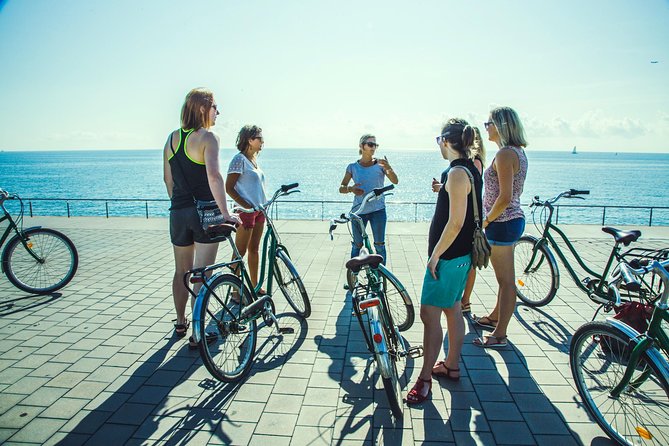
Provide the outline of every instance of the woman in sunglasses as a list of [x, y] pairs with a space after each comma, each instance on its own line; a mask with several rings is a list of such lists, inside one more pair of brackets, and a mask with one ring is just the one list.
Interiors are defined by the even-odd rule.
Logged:
[[[359, 206], [364, 196], [375, 188], [383, 187], [386, 176], [394, 184], [398, 184], [398, 177], [390, 165], [386, 157], [379, 159], [374, 157], [375, 152], [379, 146], [374, 135], [366, 134], [359, 139], [359, 152], [361, 156], [359, 160], [348, 165], [339, 189], [340, 194], [354, 193], [353, 209]], [[376, 253], [386, 259], [385, 232], [387, 218], [384, 197], [380, 198], [367, 204], [361, 217], [365, 226], [370, 223], [372, 231]], [[351, 257], [358, 256], [363, 244], [362, 234], [358, 225], [353, 224], [352, 229], [353, 237]]]
[[[212, 92], [206, 89], [198, 88], [190, 91], [186, 97], [181, 112], [181, 127], [170, 134], [164, 147], [164, 180], [171, 203], [169, 223], [175, 261], [175, 272], [172, 282], [172, 291], [176, 314], [175, 333], [176, 337], [183, 337], [187, 335], [190, 324], [185, 314], [189, 295], [183, 284], [183, 277], [186, 271], [214, 263], [219, 243], [212, 241], [203, 229], [193, 200], [215, 200], [223, 216], [229, 221], [236, 222], [236, 217], [230, 214], [227, 208], [227, 198], [223, 179], [219, 167], [219, 139], [209, 130], [215, 124], [219, 111]], [[189, 348], [198, 348], [191, 337]], [[201, 284], [196, 284], [194, 288], [196, 292]], [[207, 340], [212, 339], [207, 334]]]
[[491, 334], [474, 340], [475, 345], [485, 348], [501, 348], [507, 345], [507, 329], [515, 308], [516, 296], [514, 261], [514, 246], [523, 233], [525, 226], [525, 216], [519, 204], [528, 168], [528, 163], [524, 148], [527, 146], [523, 126], [516, 112], [508, 107], [498, 107], [491, 111], [489, 120], [485, 124], [489, 140], [498, 144], [499, 150], [491, 164], [484, 174], [485, 193], [484, 198], [484, 205], [486, 216], [483, 222], [486, 235], [492, 247], [490, 260], [498, 283], [497, 304], [489, 315], [474, 319], [478, 325], [493, 330]]
[[[486, 153], [483, 143], [480, 131], [478, 127], [472, 127], [474, 132], [474, 140], [472, 148], [471, 146], [470, 157], [472, 158], [474, 165], [481, 175], [483, 174], [483, 169], [485, 165]], [[461, 306], [463, 315], [469, 315], [471, 312], [471, 296], [476, 279], [476, 269], [472, 268], [469, 273], [461, 302]], [[438, 193], [443, 185], [433, 177], [432, 186], [433, 192]]]
[[[423, 339], [424, 361], [416, 383], [407, 396], [407, 404], [422, 403], [430, 395], [433, 375], [455, 381], [460, 379], [459, 361], [464, 339], [465, 328], [461, 310], [461, 300], [471, 266], [471, 251], [475, 227], [474, 210], [474, 193], [481, 216], [482, 177], [471, 158], [471, 151], [474, 140], [474, 130], [465, 120], [454, 118], [447, 121], [437, 139], [442, 156], [450, 162], [449, 168], [443, 172], [434, 215], [430, 226], [428, 244], [428, 261], [422, 288], [420, 314], [424, 327]], [[448, 343], [448, 350], [446, 359], [436, 362], [444, 339], [441, 321], [442, 313], [446, 316]]]
[[[230, 161], [226, 183], [226, 190], [229, 196], [240, 206], [247, 209], [255, 208], [267, 201], [265, 189], [265, 176], [258, 164], [258, 155], [263, 150], [264, 141], [261, 128], [254, 125], [245, 125], [239, 132], [236, 142], [236, 146], [239, 151]], [[259, 249], [265, 223], [265, 216], [260, 210], [252, 213], [241, 212], [239, 216], [241, 220], [241, 226], [237, 229], [235, 243], [242, 257], [248, 252], [248, 263], [250, 276], [253, 286], [257, 285], [259, 260]], [[260, 293], [264, 294], [265, 290], [260, 289]]]

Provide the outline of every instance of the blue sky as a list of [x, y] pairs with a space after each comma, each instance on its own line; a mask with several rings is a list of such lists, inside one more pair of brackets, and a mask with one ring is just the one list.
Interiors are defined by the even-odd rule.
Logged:
[[140, 149], [161, 147], [169, 131], [179, 126], [179, 111], [186, 92], [196, 86], [212, 88], [223, 113], [213, 130], [220, 136], [223, 147], [231, 147], [242, 124], [253, 123], [263, 126], [267, 147], [352, 148], [362, 133], [374, 132], [384, 148], [413, 149], [432, 148], [443, 120], [458, 115], [480, 126], [494, 105], [514, 106], [524, 121], [531, 150], [554, 150], [611, 151], [669, 152], [669, 2], [656, 0], [532, 1], [524, 0], [460, 2], [445, 0], [411, 2], [387, 1], [184, 1], [0, 0], [0, 140], [0, 150]]

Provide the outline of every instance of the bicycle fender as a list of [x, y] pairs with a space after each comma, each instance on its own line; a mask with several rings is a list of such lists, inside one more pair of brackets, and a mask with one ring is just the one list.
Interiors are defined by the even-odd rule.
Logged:
[[[206, 289], [203, 285], [199, 291], [193, 307], [192, 316], [193, 331], [193, 335], [195, 343], [198, 343], [202, 337], [202, 334], [200, 330], [200, 316], [203, 303], [203, 299]], [[221, 272], [213, 274], [207, 281], [207, 284], [211, 284], [215, 279], [221, 275]]]
[[291, 258], [289, 252], [285, 246], [281, 244], [277, 244], [276, 250], [277, 254], [279, 251], [283, 251], [287, 255], [290, 260]]
[[[648, 356], [655, 364], [663, 375], [666, 380], [669, 381], [669, 365], [662, 355], [656, 347], [650, 347], [646, 352]], [[632, 339], [634, 339], [646, 335], [640, 333], [620, 320], [609, 317], [608, 316], [605, 322], [619, 330]]]
[[[378, 315], [378, 307], [372, 307], [368, 309], [368, 314], [370, 330], [372, 337], [372, 342], [374, 349], [374, 355], [377, 361], [377, 365], [380, 373], [383, 378], [388, 378], [391, 374], [391, 368], [392, 366], [389, 353], [387, 347], [387, 340], [381, 325], [381, 321]], [[380, 335], [382, 340], [379, 344], [373, 340], [375, 335]]]
[[394, 275], [394, 274], [387, 269], [384, 264], [379, 264], [378, 269], [380, 270], [389, 277], [394, 279], [395, 284], [400, 292], [406, 305], [413, 305], [409, 297], [408, 301], [409, 294], [404, 286]]

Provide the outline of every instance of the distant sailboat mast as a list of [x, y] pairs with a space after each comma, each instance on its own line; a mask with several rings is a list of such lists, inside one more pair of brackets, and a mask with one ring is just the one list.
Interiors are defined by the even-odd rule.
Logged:
[[574, 146], [572, 152], [572, 154], [577, 154], [576, 146]]

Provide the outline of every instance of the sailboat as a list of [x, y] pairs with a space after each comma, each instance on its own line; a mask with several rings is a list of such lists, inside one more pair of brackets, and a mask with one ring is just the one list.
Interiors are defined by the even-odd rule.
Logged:
[[572, 155], [578, 154], [576, 148], [576, 146], [574, 146], [572, 151]]

